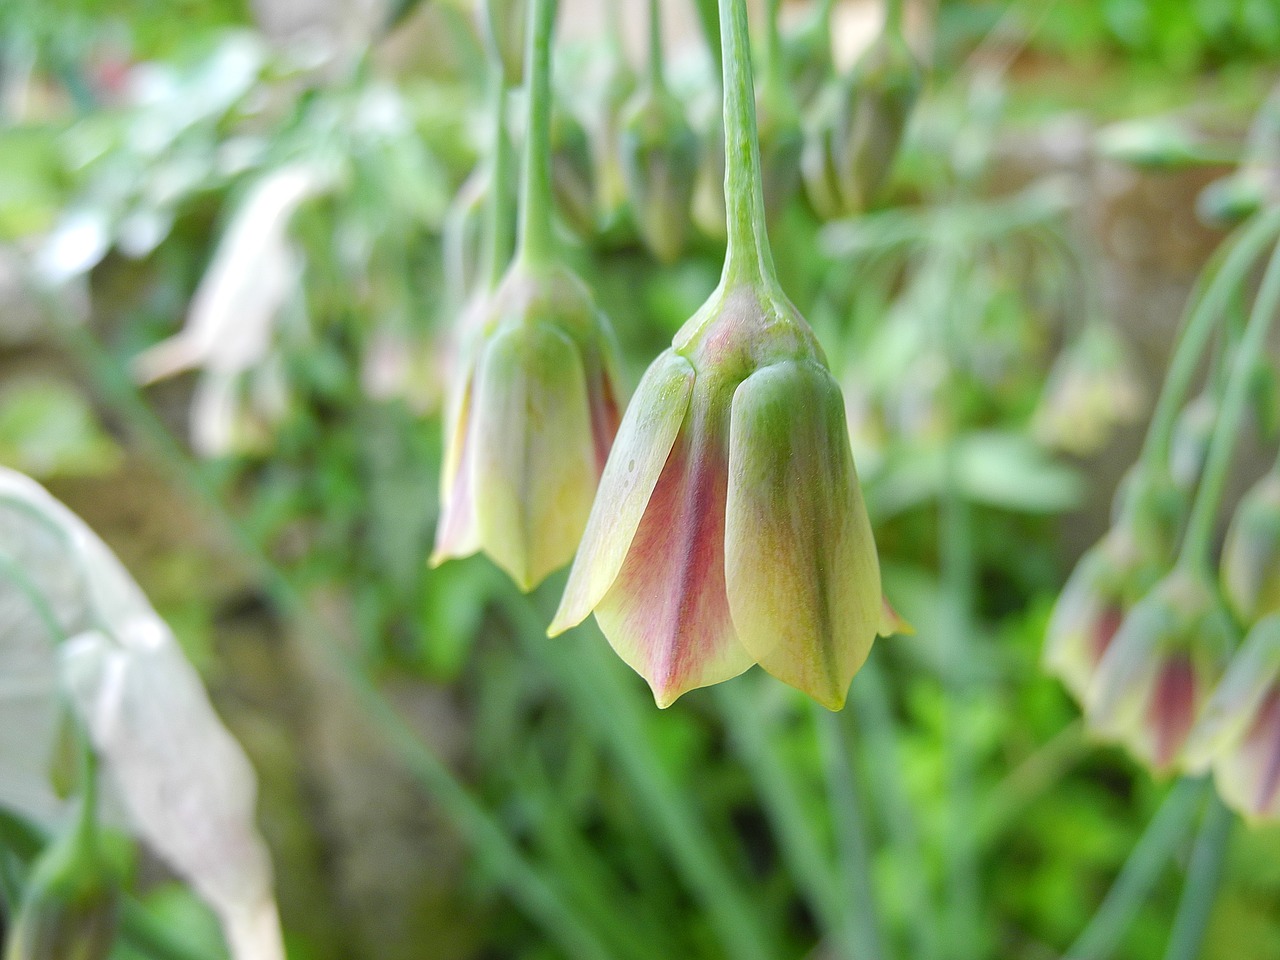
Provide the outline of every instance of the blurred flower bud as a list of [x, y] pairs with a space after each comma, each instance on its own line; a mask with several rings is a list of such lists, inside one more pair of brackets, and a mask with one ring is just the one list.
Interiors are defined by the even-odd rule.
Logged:
[[491, 298], [477, 304], [466, 323], [460, 361], [446, 415], [447, 445], [442, 484], [442, 512], [432, 564], [483, 550], [526, 591], [571, 559], [587, 520], [598, 480], [617, 427], [621, 402], [615, 379], [613, 334], [582, 282], [564, 267], [536, 271], [513, 266]]
[[[1179, 537], [1188, 509], [1188, 496], [1176, 483], [1168, 470], [1159, 466], [1150, 466], [1139, 461], [1126, 473], [1116, 491], [1112, 512], [1113, 529], [1120, 531], [1133, 543], [1131, 550], [1138, 555], [1143, 563], [1164, 569], [1172, 564]], [[1153, 581], [1148, 581], [1141, 586], [1144, 591]]]
[[447, 212], [442, 231], [442, 242], [446, 286], [449, 293], [449, 303], [459, 308], [468, 302], [478, 286], [484, 267], [487, 225], [487, 210], [491, 185], [491, 170], [489, 164], [481, 164], [464, 181]]
[[664, 263], [674, 262], [684, 248], [690, 223], [691, 205], [699, 158], [698, 139], [685, 117], [681, 103], [664, 88], [649, 83], [633, 96], [625, 112], [620, 135], [620, 159], [623, 176], [635, 221], [643, 240], [656, 257]]
[[485, 42], [499, 57], [502, 63], [505, 82], [510, 85], [518, 85], [524, 77], [524, 62], [529, 0], [477, 0], [476, 14], [481, 33]]
[[1202, 144], [1194, 132], [1185, 123], [1174, 117], [1164, 116], [1130, 120], [1111, 124], [1098, 132], [1096, 142], [1098, 152], [1104, 157], [1139, 168], [1158, 170], [1174, 170], [1201, 163]]
[[806, 189], [815, 211], [825, 219], [865, 211], [877, 197], [890, 172], [923, 82], [919, 66], [902, 36], [895, 31], [885, 31], [868, 48], [850, 73], [829, 87], [816, 108], [816, 125], [805, 144], [802, 167]]
[[1280, 612], [1280, 475], [1273, 469], [1254, 485], [1241, 499], [1229, 527], [1221, 558], [1221, 578], [1225, 598], [1232, 611], [1243, 624], [1250, 625], [1273, 613]]
[[884, 619], [878, 560], [849, 445], [843, 399], [811, 331], [784, 296], [747, 285], [727, 285], [718, 290], [646, 372], [620, 427], [551, 634], [570, 628], [592, 612], [617, 653], [649, 682], [658, 705], [664, 708], [688, 690], [730, 679], [755, 664], [831, 709], [839, 708]]
[[106, 960], [115, 942], [119, 896], [117, 884], [110, 868], [99, 853], [96, 830], [91, 821], [76, 824], [52, 842], [33, 865], [4, 953], [4, 960]]
[[800, 163], [804, 139], [797, 108], [789, 90], [773, 83], [767, 83], [762, 86], [757, 102], [757, 115], [761, 168], [767, 222], [772, 224], [789, 206], [800, 186]]
[[1280, 617], [1272, 614], [1259, 621], [1250, 631], [1209, 700], [1185, 747], [1185, 764], [1189, 770], [1196, 773], [1213, 768], [1216, 787], [1224, 802], [1250, 821], [1273, 820], [1280, 816]]
[[1230, 616], [1216, 594], [1215, 585], [1202, 575], [1177, 567], [1136, 604], [1124, 620], [1099, 663], [1086, 695], [1085, 716], [1088, 727], [1105, 740], [1122, 743], [1132, 754], [1158, 774], [1168, 773], [1179, 763], [1183, 746], [1205, 701], [1222, 674], [1235, 636]]
[[799, 104], [806, 107], [813, 103], [832, 75], [833, 70], [832, 39], [829, 19], [830, 10], [824, 11], [820, 8], [795, 28], [782, 35], [782, 49], [786, 80]]
[[1201, 220], [1209, 226], [1227, 228], [1240, 223], [1260, 210], [1264, 205], [1277, 199], [1278, 191], [1265, 176], [1259, 176], [1256, 172], [1240, 170], [1210, 183], [1201, 191], [1196, 200], [1196, 211]]
[[1194, 399], [1179, 413], [1173, 430], [1170, 453], [1170, 468], [1173, 479], [1179, 488], [1189, 493], [1195, 489], [1200, 477], [1218, 416], [1218, 398], [1210, 391], [1206, 391]]
[[552, 186], [558, 212], [569, 226], [582, 237], [588, 238], [594, 235], [597, 225], [595, 172], [592, 146], [585, 129], [576, 116], [564, 107], [553, 111], [551, 131], [552, 163]]
[[1118, 334], [1110, 325], [1095, 321], [1089, 324], [1078, 338], [1064, 349], [1052, 367], [1031, 426], [1038, 441], [1047, 446], [1078, 456], [1088, 456], [1103, 446], [1116, 426], [1133, 421], [1141, 414], [1144, 400], [1142, 388]]

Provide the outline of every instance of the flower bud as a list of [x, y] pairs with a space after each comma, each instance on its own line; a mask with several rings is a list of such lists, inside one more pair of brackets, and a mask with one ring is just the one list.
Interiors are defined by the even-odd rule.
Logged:
[[1184, 123], [1173, 117], [1152, 117], [1114, 123], [1100, 131], [1097, 136], [1097, 149], [1102, 156], [1142, 169], [1166, 171], [1184, 168], [1199, 163], [1200, 142], [1192, 130]]
[[626, 109], [620, 134], [620, 159], [623, 176], [635, 221], [644, 242], [658, 259], [665, 263], [673, 262], [684, 248], [690, 223], [690, 211], [699, 158], [698, 139], [685, 117], [681, 104], [664, 88], [649, 83], [633, 97]]
[[111, 952], [115, 939], [119, 893], [112, 872], [99, 853], [93, 825], [77, 824], [53, 842], [34, 864], [4, 954], [4, 960], [105, 960]]
[[582, 237], [591, 237], [596, 231], [596, 191], [593, 152], [586, 131], [575, 115], [563, 108], [553, 112], [551, 132], [552, 160], [552, 188], [558, 211], [567, 224]]
[[1229, 527], [1221, 557], [1221, 577], [1224, 596], [1233, 613], [1243, 624], [1253, 624], [1270, 614], [1280, 612], [1280, 475], [1272, 470], [1254, 485], [1241, 499]]
[[730, 679], [755, 664], [834, 710], [843, 705], [850, 680], [867, 656], [878, 627], [892, 629], [883, 606], [876, 550], [854, 467], [841, 393], [809, 328], [782, 295], [744, 284], [719, 289], [649, 368], [622, 422], [551, 633], [561, 632], [593, 613], [619, 655], [648, 681], [662, 708], [690, 689]]
[[1209, 700], [1186, 745], [1185, 762], [1188, 769], [1197, 773], [1212, 767], [1217, 789], [1224, 802], [1250, 821], [1273, 820], [1280, 816], [1280, 617], [1269, 615], [1255, 625], [1230, 663], [1222, 679]]
[[1107, 324], [1091, 323], [1080, 336], [1061, 353], [1051, 370], [1032, 425], [1036, 438], [1045, 445], [1079, 456], [1087, 456], [1102, 447], [1115, 427], [1134, 420], [1140, 415], [1143, 403], [1142, 389], [1117, 333]]
[[1179, 414], [1174, 426], [1170, 454], [1170, 468], [1173, 479], [1180, 488], [1189, 493], [1194, 490], [1199, 480], [1218, 415], [1218, 401], [1211, 391], [1206, 391], [1190, 402]]
[[724, 130], [719, 116], [714, 116], [703, 136], [699, 163], [692, 201], [692, 219], [697, 228], [706, 236], [720, 243], [727, 240], [727, 215], [724, 196], [724, 183], [726, 164], [726, 151]]
[[827, 218], [865, 211], [877, 197], [891, 169], [923, 81], [919, 66], [900, 33], [885, 31], [871, 44], [849, 75], [839, 80], [827, 90], [819, 107], [817, 127], [805, 147], [802, 168], [809, 197], [819, 215]]
[[1231, 227], [1242, 222], [1263, 207], [1276, 193], [1264, 178], [1242, 170], [1211, 182], [1201, 191], [1196, 200], [1196, 210], [1200, 219], [1209, 226], [1221, 228]]
[[613, 334], [582, 282], [564, 267], [552, 267], [536, 272], [516, 265], [490, 299], [479, 304], [467, 321], [459, 367], [447, 414], [447, 446], [442, 483], [442, 512], [432, 564], [483, 550], [526, 591], [571, 559], [586, 522], [596, 486], [618, 423], [620, 400], [615, 381]]
[[1132, 754], [1158, 774], [1169, 773], [1179, 762], [1184, 744], [1207, 697], [1222, 675], [1235, 636], [1230, 617], [1207, 578], [1177, 567], [1136, 604], [1121, 625], [1100, 662], [1086, 695], [1085, 718], [1089, 728], [1102, 738], [1123, 744]]

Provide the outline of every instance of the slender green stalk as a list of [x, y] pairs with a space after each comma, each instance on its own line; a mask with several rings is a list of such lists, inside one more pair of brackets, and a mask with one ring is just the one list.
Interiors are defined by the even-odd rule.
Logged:
[[1225, 489], [1247, 407], [1250, 382], [1266, 344], [1268, 334], [1280, 306], [1280, 246], [1276, 246], [1270, 259], [1245, 330], [1234, 355], [1220, 413], [1209, 448], [1202, 477], [1191, 512], [1178, 561], [1180, 565], [1209, 570], [1211, 562], [1210, 552], [1218, 511]]
[[903, 10], [904, 4], [903, 0], [884, 0], [884, 26], [885, 32], [892, 32], [896, 34], [901, 34], [903, 27]]
[[551, 153], [550, 135], [552, 102], [551, 79], [551, 50], [557, 0], [531, 0], [526, 67], [526, 104], [525, 149], [521, 203], [520, 237], [517, 259], [527, 267], [536, 270], [549, 266], [553, 256]]
[[[823, 930], [824, 938], [839, 944], [843, 956], [871, 960], [880, 953], [863, 953], [851, 935], [853, 929], [849, 915], [855, 902], [841, 889], [829, 858], [806, 812], [793, 775], [787, 771], [771, 740], [770, 725], [752, 696], [739, 683], [718, 686], [715, 691], [730, 739], [736, 752], [750, 773], [788, 866]], [[856, 814], [857, 810], [833, 809], [833, 817]]]
[[648, 0], [648, 81], [655, 91], [665, 90], [665, 72], [660, 0]]
[[501, 60], [497, 60], [490, 67], [492, 130], [493, 143], [490, 164], [490, 187], [486, 212], [486, 237], [485, 262], [482, 275], [489, 289], [496, 288], [508, 266], [512, 253], [513, 242], [512, 229], [513, 198], [511, 186], [512, 147], [507, 126], [507, 92]]
[[837, 841], [841, 877], [840, 896], [847, 905], [846, 916], [847, 930], [843, 939], [851, 946], [848, 956], [862, 960], [874, 960], [891, 956], [880, 920], [870, 862], [870, 846], [863, 808], [852, 763], [852, 745], [844, 715], [830, 712], [815, 705], [812, 712], [816, 722], [822, 749], [827, 785], [828, 801]]
[[991, 841], [1008, 825], [1014, 823], [1017, 816], [1034, 798], [1045, 793], [1093, 749], [1086, 735], [1083, 721], [1077, 719], [1029, 756], [986, 796], [975, 829], [980, 845]]
[[672, 779], [645, 729], [642, 710], [631, 687], [625, 682], [601, 634], [581, 627], [564, 635], [577, 641], [577, 650], [562, 638], [550, 641], [545, 638], [546, 620], [531, 599], [512, 588], [508, 593], [508, 607], [517, 635], [531, 653], [554, 669], [560, 685], [585, 726], [603, 737], [637, 800], [641, 803], [674, 865], [708, 915], [726, 956], [739, 960], [766, 960], [774, 951], [759, 914], [723, 861], [698, 813]]
[[154, 449], [158, 461], [174, 470], [182, 482], [198, 495], [233, 539], [236, 546], [253, 570], [277, 609], [299, 626], [336, 680], [383, 737], [405, 768], [427, 789], [477, 855], [487, 863], [511, 900], [569, 956], [593, 960], [610, 960], [611, 956], [592, 929], [549, 878], [530, 862], [443, 761], [427, 747], [350, 655], [323, 620], [314, 614], [304, 597], [230, 512], [215, 487], [176, 442], [114, 362], [89, 333], [75, 326], [63, 328], [68, 347], [86, 368], [104, 399]]
[[777, 284], [774, 265], [765, 225], [765, 210], [755, 107], [755, 96], [745, 0], [720, 0], [720, 25], [723, 42], [723, 105], [726, 156], [725, 203], [727, 218], [728, 242], [722, 282], [723, 286], [745, 283]]
[[872, 788], [880, 813], [884, 820], [889, 844], [901, 862], [910, 865], [901, 873], [909, 924], [907, 930], [912, 960], [937, 960], [942, 954], [937, 909], [931, 896], [925, 871], [914, 866], [925, 862], [920, 836], [915, 820], [911, 799], [901, 776], [902, 760], [898, 747], [895, 727], [877, 654], [874, 650], [851, 686], [850, 694], [864, 748], [866, 767], [864, 779]]
[[952, 955], [962, 960], [975, 954], [978, 947], [976, 932], [980, 913], [979, 875], [976, 850], [973, 751], [967, 716], [971, 699], [973, 597], [975, 578], [970, 506], [965, 499], [959, 475], [959, 438], [949, 438], [945, 458], [945, 480], [940, 507], [940, 562], [945, 615], [939, 644], [943, 663], [946, 710], [944, 748], [947, 776], [946, 880], [949, 938], [953, 946]]
[[1105, 960], [1112, 955], [1127, 929], [1178, 846], [1183, 840], [1207, 786], [1205, 779], [1183, 779], [1173, 787], [1128, 858], [1115, 882], [1089, 924], [1065, 954], [1065, 960]]
[[1200, 954], [1205, 932], [1219, 888], [1234, 815], [1223, 804], [1215, 792], [1210, 798], [1192, 854], [1184, 887], [1164, 960], [1195, 960]]
[[1187, 399], [1205, 350], [1211, 339], [1219, 317], [1233, 292], [1245, 281], [1256, 260], [1280, 230], [1280, 209], [1259, 215], [1220, 248], [1220, 264], [1211, 264], [1202, 275], [1188, 302], [1187, 312], [1172, 360], [1164, 381], [1144, 444], [1141, 457], [1147, 464], [1166, 464], [1168, 460], [1174, 426], [1179, 412]]

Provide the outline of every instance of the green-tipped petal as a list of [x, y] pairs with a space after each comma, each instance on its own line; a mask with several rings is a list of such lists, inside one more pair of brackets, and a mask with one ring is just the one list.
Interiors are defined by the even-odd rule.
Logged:
[[616, 579], [690, 405], [695, 372], [687, 360], [669, 350], [660, 355], [646, 372], [623, 418], [600, 480], [598, 493], [578, 549], [562, 601], [548, 632], [552, 637], [585, 620]]
[[476, 376], [471, 447], [476, 520], [482, 548], [525, 590], [531, 589], [551, 572], [569, 562], [586, 523], [597, 481], [589, 406], [582, 360], [572, 341], [551, 324], [518, 324], [498, 333], [484, 349]]
[[842, 707], [850, 681], [868, 655], [881, 620], [882, 601], [878, 559], [849, 444], [843, 402], [838, 386], [823, 367], [811, 361], [789, 361], [761, 369], [744, 381], [733, 395], [725, 552], [727, 589], [733, 620], [743, 646], [765, 670], [833, 710]]

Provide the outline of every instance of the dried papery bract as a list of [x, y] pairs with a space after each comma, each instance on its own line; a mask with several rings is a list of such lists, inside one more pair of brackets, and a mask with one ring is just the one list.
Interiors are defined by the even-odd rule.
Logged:
[[331, 188], [333, 173], [313, 164], [299, 163], [280, 168], [262, 177], [239, 207], [218, 245], [215, 256], [194, 297], [184, 329], [136, 357], [133, 371], [142, 384], [198, 368], [202, 371], [192, 403], [191, 430], [193, 443], [201, 454], [216, 456], [252, 444], [254, 418], [272, 420], [280, 415], [280, 410], [243, 410], [245, 381], [271, 355], [273, 332], [287, 305], [299, 293], [301, 260], [289, 238], [287, 229], [295, 212], [305, 201]]
[[1180, 765], [1184, 744], [1208, 696], [1221, 677], [1235, 636], [1231, 618], [1217, 597], [1214, 585], [1201, 575], [1178, 566], [1135, 605], [1122, 624], [1098, 666], [1087, 693], [1084, 716], [1091, 731], [1103, 739], [1123, 744], [1131, 753], [1158, 774], [1170, 773]]
[[[220, 918], [234, 960], [281, 960], [283, 952], [266, 848], [254, 824], [255, 778], [246, 756], [215, 715], [199, 680], [169, 630], [107, 547], [78, 519], [31, 480], [0, 467], [0, 520], [7, 531], [22, 530], [33, 517], [61, 548], [39, 552], [39, 564], [24, 564], [25, 592], [40, 597], [58, 636], [45, 626], [39, 637], [55, 655], [59, 687], [68, 693], [137, 834], [208, 902]], [[25, 649], [22, 638], [5, 635], [0, 642], [0, 655], [5, 659]], [[23, 542], [5, 539], [2, 551], [11, 558]]]
[[1252, 822], [1280, 818], [1280, 616], [1272, 614], [1258, 621], [1234, 656], [1188, 740], [1185, 752], [1187, 769], [1196, 772], [1212, 769], [1219, 794], [1228, 805]]
[[649, 682], [659, 706], [667, 706], [688, 690], [729, 679], [755, 664], [834, 710], [843, 705], [850, 680], [869, 652], [878, 627], [891, 625], [883, 610], [877, 554], [853, 463], [841, 392], [809, 327], [777, 286], [765, 231], [745, 9], [740, 0], [721, 3], [721, 27], [725, 45], [726, 208], [729, 214], [729, 251], [721, 284], [647, 371], [622, 421], [551, 634], [570, 628], [592, 612], [617, 653]]

